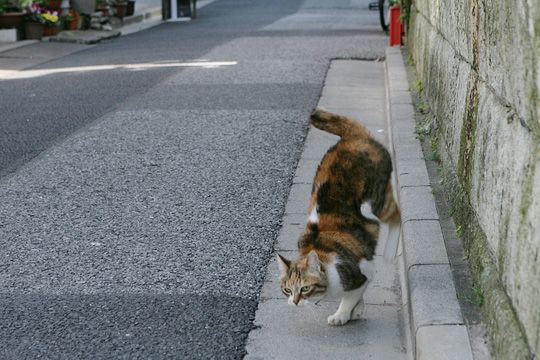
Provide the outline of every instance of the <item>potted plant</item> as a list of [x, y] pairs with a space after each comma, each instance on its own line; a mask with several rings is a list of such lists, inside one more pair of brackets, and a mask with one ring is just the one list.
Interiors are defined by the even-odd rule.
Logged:
[[20, 6], [16, 1], [10, 0], [0, 0], [0, 28], [13, 28], [22, 27], [24, 20], [24, 14]]
[[27, 39], [40, 39], [44, 36], [49, 36], [56, 35], [60, 29], [60, 19], [57, 11], [45, 9], [40, 3], [31, 3], [26, 9], [25, 20], [25, 31]]
[[127, 1], [123, 0], [116, 0], [114, 4], [115, 10], [116, 10], [115, 15], [117, 18], [122, 19], [126, 16], [127, 9], [128, 5]]
[[80, 14], [76, 11], [72, 9], [65, 14], [61, 16], [61, 20], [64, 25], [64, 29], [69, 30], [77, 30], [79, 27], [81, 18]]
[[102, 12], [103, 16], [105, 17], [109, 16], [109, 6], [106, 0], [96, 0], [96, 11], [98, 11]]

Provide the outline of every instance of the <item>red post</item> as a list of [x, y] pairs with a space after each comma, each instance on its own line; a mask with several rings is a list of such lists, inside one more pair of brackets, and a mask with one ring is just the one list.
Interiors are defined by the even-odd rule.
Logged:
[[390, 7], [389, 12], [390, 10], [390, 32], [389, 36], [390, 40], [390, 46], [401, 45], [402, 25], [400, 19], [400, 5], [395, 5]]

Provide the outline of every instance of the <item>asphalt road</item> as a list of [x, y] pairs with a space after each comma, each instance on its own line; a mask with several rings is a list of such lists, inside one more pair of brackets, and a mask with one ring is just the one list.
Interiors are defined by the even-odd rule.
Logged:
[[[69, 71], [25, 79], [0, 81], [0, 249], [0, 358], [15, 359], [56, 358], [142, 358], [237, 359], [243, 357], [245, 339], [251, 327], [266, 267], [307, 130], [309, 112], [318, 100], [331, 58], [382, 58], [387, 38], [378, 30], [377, 13], [367, 11], [368, 1], [219, 0], [200, 10], [198, 19], [190, 23], [167, 23], [36, 67], [41, 70], [76, 68]], [[178, 67], [179, 63], [228, 61], [231, 65]], [[118, 64], [117, 69], [92, 71], [76, 67]], [[123, 64], [159, 63], [160, 67], [122, 68]]]

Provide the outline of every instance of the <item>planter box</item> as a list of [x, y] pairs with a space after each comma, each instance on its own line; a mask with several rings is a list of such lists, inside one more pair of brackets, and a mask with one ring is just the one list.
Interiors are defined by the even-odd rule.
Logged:
[[26, 39], [30, 39], [41, 40], [43, 36], [44, 29], [44, 25], [40, 23], [34, 22], [27, 22], [23, 25], [25, 25], [25, 33]]
[[0, 14], [0, 28], [13, 28], [22, 27], [24, 22], [24, 13], [20, 12], [14, 12], [12, 13], [6, 13]]

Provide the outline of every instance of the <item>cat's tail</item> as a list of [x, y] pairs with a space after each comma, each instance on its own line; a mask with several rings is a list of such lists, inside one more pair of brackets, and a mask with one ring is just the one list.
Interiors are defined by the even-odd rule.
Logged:
[[319, 129], [339, 136], [344, 139], [359, 139], [370, 138], [371, 136], [368, 130], [362, 125], [356, 121], [345, 116], [338, 115], [327, 111], [319, 107], [315, 108], [311, 114], [311, 124]]

